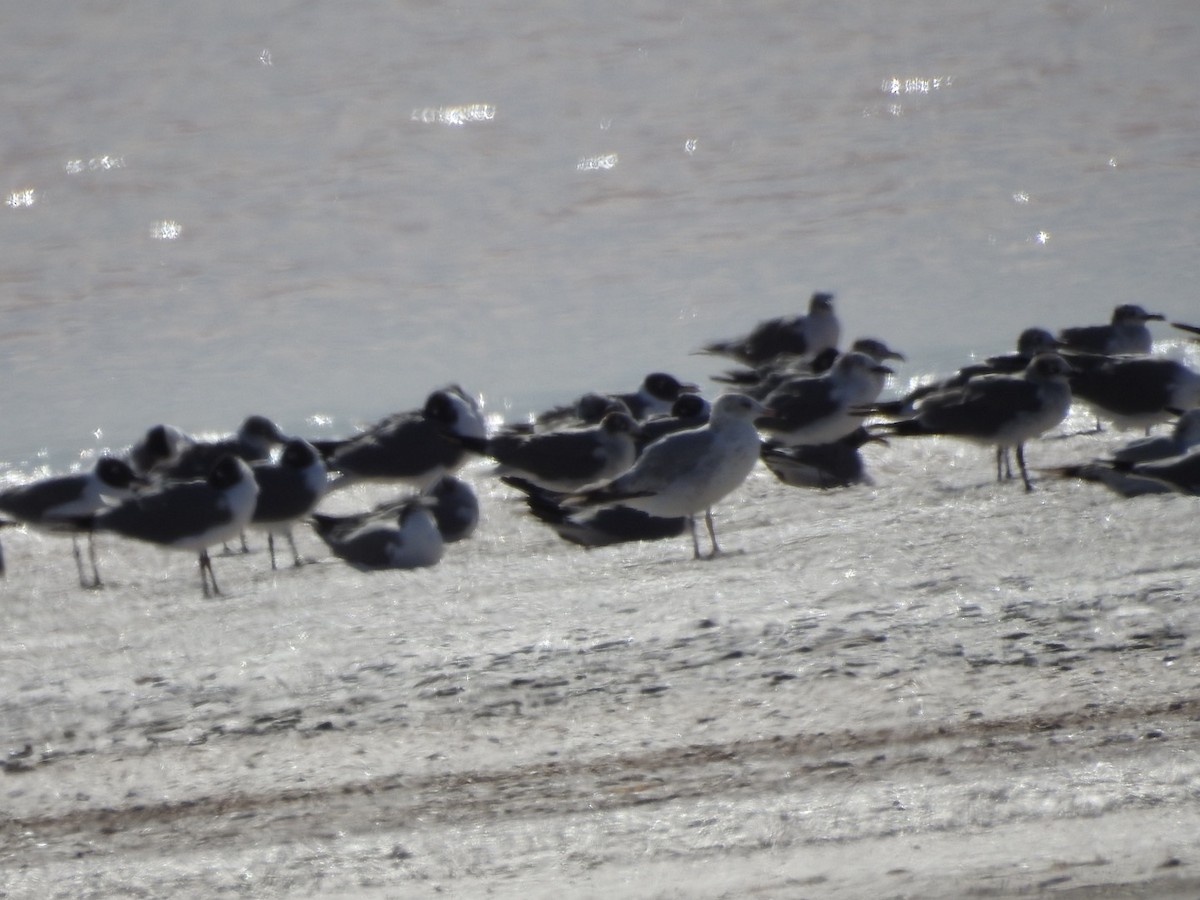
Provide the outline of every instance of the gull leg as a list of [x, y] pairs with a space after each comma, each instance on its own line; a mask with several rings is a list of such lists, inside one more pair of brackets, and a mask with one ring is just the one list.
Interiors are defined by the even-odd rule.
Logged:
[[271, 563], [271, 568], [273, 571], [277, 569], [275, 552], [273, 532], [268, 532], [268, 545]]
[[72, 534], [73, 555], [76, 563], [79, 581], [81, 587], [85, 588], [90, 587], [86, 581], [84, 572], [81, 552], [78, 543], [77, 535]]
[[291, 527], [289, 525], [284, 533], [293, 554], [294, 562], [294, 567], [299, 567], [303, 565], [304, 561], [299, 554], [294, 539]]
[[721, 552], [716, 539], [714, 523], [713, 517], [711, 511], [711, 507], [705, 510], [705, 520], [707, 529], [711, 543], [711, 548], [710, 558], [717, 556]]
[[[221, 593], [215, 577], [207, 549], [200, 550], [199, 559], [199, 566], [201, 574], [203, 593], [205, 597], [209, 597], [213, 594], [220, 595]], [[211, 580], [212, 589], [211, 594], [209, 588], [209, 581]]]
[[90, 587], [97, 588], [102, 586], [98, 568], [97, 560], [94, 542], [94, 532], [88, 531], [88, 552], [93, 574], [93, 581]]
[[1017, 444], [1016, 451], [1017, 459], [1023, 481], [1027, 492], [1031, 492], [1033, 488], [1032, 484], [1029, 478], [1024, 457], [1023, 444]]
[[694, 559], [702, 559], [700, 551], [694, 514], [688, 517], [688, 522], [693, 542], [694, 554]]

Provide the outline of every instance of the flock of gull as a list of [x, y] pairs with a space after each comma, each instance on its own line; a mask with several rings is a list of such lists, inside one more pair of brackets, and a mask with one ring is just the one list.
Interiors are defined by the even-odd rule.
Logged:
[[[306, 521], [337, 558], [361, 570], [417, 568], [439, 563], [446, 545], [471, 536], [479, 520], [478, 498], [455, 473], [473, 456], [494, 460], [493, 473], [524, 500], [530, 513], [567, 541], [584, 547], [691, 536], [694, 558], [703, 558], [697, 520], [703, 514], [711, 556], [719, 553], [712, 508], [739, 487], [760, 461], [785, 485], [816, 488], [844, 487], [867, 480], [860, 451], [868, 442], [923, 435], [949, 436], [995, 449], [997, 479], [1013, 478], [1012, 455], [1026, 490], [1034, 489], [1024, 453], [1026, 443], [1059, 426], [1077, 400], [1117, 427], [1145, 429], [1147, 436], [1125, 445], [1110, 458], [1044, 471], [1099, 482], [1124, 496], [1168, 492], [1200, 493], [1200, 396], [1200, 374], [1176, 360], [1154, 355], [1148, 323], [1166, 318], [1129, 303], [1117, 307], [1106, 325], [1020, 332], [1014, 352], [979, 361], [900, 396], [881, 400], [894, 361], [905, 358], [878, 339], [863, 338], [840, 351], [841, 328], [830, 293], [816, 293], [806, 314], [764, 321], [742, 337], [710, 343], [700, 351], [732, 359], [737, 365], [713, 376], [725, 391], [709, 402], [697, 386], [656, 371], [628, 394], [591, 393], [521, 422], [490, 429], [479, 400], [455, 385], [433, 391], [420, 409], [398, 413], [339, 441], [286, 436], [265, 416], [249, 416], [234, 435], [218, 440], [201, 440], [172, 425], [155, 425], [124, 453], [101, 457], [89, 471], [43, 478], [0, 491], [0, 526], [26, 526], [70, 535], [81, 587], [101, 586], [94, 537], [101, 532], [197, 554], [204, 596], [219, 592], [208, 548], [237, 541], [245, 550], [247, 529], [266, 533], [272, 568], [276, 568], [275, 537], [287, 540], [296, 566], [303, 565], [291, 529]], [[327, 494], [363, 481], [397, 485], [399, 497], [350, 516], [317, 511]], [[1200, 341], [1200, 327], [1172, 322], [1172, 326]], [[1151, 427], [1173, 422], [1170, 434], [1150, 438]], [[86, 541], [89, 575], [80, 541]]]

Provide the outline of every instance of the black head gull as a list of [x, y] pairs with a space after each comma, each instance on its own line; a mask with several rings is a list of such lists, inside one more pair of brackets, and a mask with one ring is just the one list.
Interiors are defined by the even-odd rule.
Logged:
[[467, 450], [457, 437], [482, 439], [486, 434], [486, 424], [477, 403], [456, 386], [431, 392], [421, 409], [390, 416], [361, 434], [340, 441], [312, 441], [324, 458], [328, 468], [339, 474], [330, 487], [341, 487], [365, 480], [401, 482], [422, 490], [430, 486], [443, 476], [455, 472], [466, 460]]
[[218, 460], [205, 480], [165, 483], [156, 490], [138, 495], [113, 508], [90, 517], [86, 523], [96, 530], [112, 532], [125, 537], [179, 550], [198, 552], [203, 594], [209, 596], [211, 592], [220, 594], [207, 550], [209, 546], [226, 541], [239, 534], [250, 522], [254, 514], [259, 489], [249, 465], [240, 457], [229, 453]]
[[998, 477], [1004, 449], [1015, 447], [1022, 478], [1027, 490], [1032, 490], [1024, 458], [1024, 443], [1061, 423], [1068, 413], [1071, 402], [1071, 391], [1068, 379], [1070, 368], [1062, 357], [1054, 353], [1043, 353], [1035, 357], [1020, 376], [988, 375], [972, 379], [962, 386], [931, 395], [922, 402], [914, 417], [878, 426], [888, 433], [900, 436], [923, 435], [941, 435], [955, 437], [997, 448]]
[[543, 432], [526, 435], [502, 433], [485, 440], [462, 438], [465, 447], [496, 460], [495, 474], [519, 476], [548, 489], [565, 492], [578, 491], [610, 480], [628, 469], [637, 457], [635, 438], [639, 427], [628, 414], [608, 413], [598, 426]]
[[1085, 356], [1071, 356], [1072, 373], [1070, 379], [1072, 391], [1076, 399], [1086, 402], [1098, 416], [1109, 419], [1119, 428], [1144, 428], [1170, 420], [1174, 410], [1185, 410], [1200, 407], [1200, 374], [1178, 361], [1159, 357], [1119, 357]]
[[360, 571], [421, 568], [436, 565], [443, 556], [444, 542], [431, 510], [429, 498], [418, 495], [410, 497], [398, 504], [391, 519], [385, 519], [374, 515], [365, 518], [360, 515], [340, 516], [313, 514], [310, 518], [315, 531], [337, 557]]
[[1124, 445], [1112, 454], [1112, 459], [1117, 462], [1132, 463], [1158, 461], [1185, 454], [1200, 443], [1200, 407], [1183, 412], [1174, 423], [1170, 434], [1136, 439]]
[[1106, 325], [1085, 326], [1065, 328], [1059, 332], [1058, 339], [1062, 347], [1069, 351], [1109, 355], [1132, 354], [1149, 354], [1152, 349], [1152, 336], [1146, 325], [1147, 321], [1162, 321], [1166, 318], [1161, 314], [1148, 312], [1137, 304], [1123, 304], [1114, 309], [1110, 323]]
[[886, 376], [893, 371], [864, 353], [852, 352], [840, 356], [830, 371], [821, 375], [794, 379], [784, 383], [771, 392], [764, 401], [773, 411], [772, 415], [758, 419], [758, 426], [776, 443], [788, 446], [831, 443], [861, 427], [863, 416], [857, 409], [874, 403], [883, 389]]
[[831, 443], [790, 447], [764, 445], [761, 457], [767, 468], [783, 483], [792, 486], [825, 489], [849, 486], [869, 481], [860, 450], [865, 444], [872, 441], [886, 443], [886, 439], [861, 427]]
[[48, 477], [0, 491], [0, 510], [20, 523], [43, 530], [70, 534], [81, 587], [99, 587], [101, 583], [90, 530], [88, 534], [89, 555], [92, 569], [92, 581], [86, 581], [77, 536], [81, 530], [88, 530], [80, 521], [105, 508], [131, 497], [138, 487], [145, 484], [145, 480], [134, 472], [130, 465], [116, 458], [103, 457], [87, 472]]
[[811, 296], [807, 315], [777, 318], [761, 322], [747, 335], [734, 339], [710, 343], [703, 348], [704, 352], [729, 356], [750, 365], [757, 365], [784, 354], [810, 358], [829, 348], [836, 348], [840, 339], [840, 323], [833, 308], [833, 294], [818, 292]]
[[285, 445], [278, 462], [262, 461], [252, 464], [251, 469], [259, 489], [251, 524], [252, 528], [267, 531], [272, 570], [277, 567], [274, 545], [274, 536], [281, 533], [290, 545], [295, 566], [303, 565], [292, 532], [292, 526], [311, 513], [324, 494], [328, 484], [327, 471], [323, 461], [313, 446], [303, 439], [291, 439]]
[[[164, 437], [174, 448], [175, 458], [152, 467], [151, 471], [161, 477], [174, 480], [202, 479], [208, 475], [222, 456], [233, 454], [250, 463], [268, 459], [273, 449], [283, 444], [287, 439], [275, 424], [265, 416], [251, 415], [245, 419], [232, 436], [214, 441], [201, 441], [189, 438], [177, 429], [166, 431], [171, 426], [164, 426]], [[147, 438], [154, 439], [149, 433]]]
[[1131, 498], [1148, 494], [1181, 493], [1195, 496], [1200, 494], [1200, 451], [1194, 451], [1188, 454], [1167, 460], [1146, 463], [1098, 462], [1045, 470], [1060, 477], [1080, 479], [1100, 483], [1122, 496]]
[[689, 520], [686, 516], [666, 517], [655, 516], [641, 510], [619, 505], [582, 509], [568, 505], [563, 494], [546, 490], [522, 479], [505, 477], [502, 481], [524, 493], [527, 506], [534, 517], [550, 526], [564, 541], [590, 549], [624, 543], [650, 541], [678, 537], [688, 528]]

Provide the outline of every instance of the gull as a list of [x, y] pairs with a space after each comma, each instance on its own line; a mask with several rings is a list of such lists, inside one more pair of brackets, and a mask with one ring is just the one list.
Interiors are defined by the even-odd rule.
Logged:
[[660, 438], [672, 433], [704, 425], [709, 419], [711, 412], [711, 403], [696, 392], [680, 395], [673, 405], [669, 414], [651, 417], [640, 424], [637, 436], [637, 443], [639, 451]]
[[[636, 391], [612, 394], [593, 392], [586, 393], [571, 404], [555, 407], [536, 416], [532, 430], [543, 431], [598, 424], [608, 412], [625, 412], [640, 422], [654, 415], [666, 414], [681, 396], [698, 393], [698, 385], [681, 381], [673, 375], [661, 371], [647, 374]], [[521, 426], [517, 431], [529, 431], [527, 427]]]
[[998, 479], [1003, 451], [1014, 446], [1022, 478], [1027, 491], [1032, 490], [1024, 458], [1024, 443], [1063, 422], [1069, 410], [1071, 399], [1068, 363], [1056, 353], [1044, 353], [1034, 357], [1021, 376], [989, 375], [972, 379], [962, 386], [931, 395], [922, 402], [914, 417], [880, 425], [887, 433], [900, 436], [921, 435], [942, 435], [956, 437], [996, 448]]
[[144, 476], [153, 476], [161, 469], [167, 468], [177, 461], [184, 450], [196, 442], [178, 427], [168, 424], [159, 424], [148, 429], [144, 436], [128, 450], [127, 459], [134, 471]]
[[435, 565], [443, 556], [444, 542], [431, 510], [429, 498], [417, 495], [400, 502], [389, 520], [376, 515], [364, 516], [360, 515], [340, 516], [313, 514], [310, 519], [315, 531], [336, 556], [361, 572], [388, 569], [409, 569]]
[[729, 356], [751, 365], [758, 365], [785, 353], [810, 358], [829, 348], [836, 348], [840, 339], [840, 323], [833, 308], [833, 294], [819, 292], [812, 295], [807, 315], [777, 318], [761, 322], [747, 335], [733, 339], [713, 342], [703, 347], [703, 352]]
[[1194, 450], [1186, 455], [1162, 461], [1131, 464], [1118, 462], [1100, 462], [1074, 466], [1068, 466], [1047, 470], [1061, 477], [1068, 477], [1102, 483], [1111, 490], [1125, 497], [1134, 497], [1148, 494], [1181, 493], [1195, 496], [1200, 494], [1200, 451]]
[[1109, 355], [1134, 354], [1149, 354], [1152, 349], [1152, 338], [1145, 322], [1166, 320], [1162, 314], [1150, 313], [1137, 304], [1123, 304], [1114, 309], [1110, 324], [1065, 328], [1059, 332], [1058, 339], [1063, 348], [1069, 351]]
[[[732, 385], [737, 390], [761, 400], [783, 383], [798, 377], [822, 374], [829, 371], [843, 354], [835, 348], [826, 348], [811, 359], [795, 356], [781, 356], [753, 368], [728, 370], [724, 373], [711, 377], [716, 382]], [[854, 341], [848, 352], [863, 352], [879, 363], [885, 363], [891, 360], [906, 361], [903, 354], [890, 348], [884, 341], [873, 338], [859, 338]]]
[[431, 392], [421, 409], [390, 416], [364, 432], [344, 440], [312, 442], [325, 459], [327, 468], [338, 474], [330, 486], [336, 488], [366, 480], [403, 482], [423, 491], [445, 475], [457, 471], [466, 460], [466, 449], [456, 438], [483, 438], [486, 434], [486, 424], [477, 403], [456, 385]]
[[860, 427], [864, 416], [858, 410], [873, 403], [882, 391], [885, 378], [894, 371], [862, 352], [850, 352], [839, 357], [830, 371], [821, 375], [793, 379], [784, 383], [771, 392], [764, 401], [773, 411], [772, 415], [758, 419], [758, 425], [774, 443], [786, 446], [826, 444], [848, 435]]
[[431, 509], [439, 531], [445, 543], [451, 543], [463, 540], [472, 535], [477, 528], [480, 512], [478, 498], [473, 488], [467, 483], [451, 475], [446, 475], [425, 492], [425, 496], [431, 498], [433, 502]]
[[1194, 341], [1200, 341], [1200, 327], [1177, 322], [1171, 322], [1170, 324], [1175, 328], [1189, 333]]
[[684, 516], [662, 517], [621, 505], [592, 508], [582, 510], [566, 505], [567, 497], [559, 492], [548, 491], [522, 479], [506, 477], [502, 481], [526, 494], [526, 503], [531, 513], [539, 520], [550, 526], [563, 540], [589, 549], [623, 543], [665, 539], [680, 536], [688, 526], [689, 519]]
[[1112, 454], [1112, 461], [1124, 463], [1152, 462], [1182, 455], [1200, 444], [1200, 408], [1194, 408], [1181, 413], [1174, 424], [1170, 434], [1133, 440], [1122, 447]]
[[764, 446], [761, 457], [767, 468], [784, 484], [797, 487], [822, 488], [845, 487], [869, 481], [860, 451], [861, 446], [873, 441], [887, 443], [885, 438], [860, 427], [853, 432], [830, 443], [790, 447]]
[[278, 462], [262, 461], [252, 464], [251, 469], [259, 490], [250, 526], [267, 532], [272, 570], [277, 568], [274, 541], [275, 534], [282, 534], [290, 545], [295, 567], [302, 566], [302, 560], [297, 550], [292, 532], [292, 525], [310, 514], [323, 495], [328, 484], [326, 466], [313, 446], [303, 439], [292, 439], [286, 443]]
[[94, 588], [101, 585], [92, 536], [88, 533], [88, 549], [92, 570], [92, 582], [86, 581], [77, 536], [82, 529], [79, 520], [132, 496], [136, 488], [146, 483], [126, 462], [112, 457], [101, 457], [88, 472], [48, 477], [0, 491], [0, 510], [20, 523], [46, 531], [71, 534], [74, 554], [81, 587]]
[[[198, 441], [169, 426], [163, 426], [168, 449], [175, 451], [173, 457], [152, 467], [151, 472], [162, 478], [182, 481], [206, 478], [221, 457], [230, 454], [236, 455], [249, 463], [269, 459], [272, 449], [283, 444], [286, 439], [277, 426], [269, 419], [260, 415], [251, 415], [244, 420], [234, 435], [215, 441]], [[147, 439], [153, 441], [158, 433], [151, 429], [155, 434], [148, 434]]]
[[628, 414], [615, 412], [607, 414], [599, 425], [586, 428], [541, 432], [528, 435], [501, 433], [489, 439], [458, 438], [466, 448], [496, 460], [495, 475], [517, 475], [550, 490], [565, 492], [577, 491], [608, 481], [630, 468], [637, 455], [635, 440], [638, 426]]
[[206, 480], [167, 482], [154, 491], [139, 494], [115, 507], [83, 519], [81, 524], [99, 531], [110, 531], [122, 536], [174, 549], [197, 552], [204, 596], [208, 597], [210, 593], [220, 594], [207, 549], [211, 545], [226, 541], [240, 533], [250, 522], [254, 514], [259, 489], [253, 473], [244, 459], [229, 453], [217, 460]]
[[719, 553], [711, 510], [713, 505], [741, 485], [758, 460], [761, 442], [754, 423], [755, 418], [772, 412], [764, 404], [744, 394], [732, 393], [719, 396], [713, 404], [709, 421], [703, 426], [667, 435], [646, 448], [631, 469], [606, 485], [570, 499], [566, 505], [581, 508], [589, 506], [626, 506], [662, 518], [686, 517], [693, 541], [694, 558], [701, 558], [695, 515], [703, 510], [711, 545], [710, 557]]
[[953, 374], [919, 386], [901, 398], [877, 403], [872, 406], [872, 412], [895, 418], [911, 416], [922, 400], [929, 395], [952, 388], [960, 387], [972, 378], [993, 374], [1018, 374], [1026, 368], [1033, 357], [1042, 352], [1053, 352], [1059, 348], [1059, 342], [1048, 330], [1038, 327], [1024, 329], [1018, 337], [1015, 352], [988, 357], [981, 362], [964, 366]]
[[1186, 410], [1200, 407], [1200, 374], [1178, 361], [1156, 357], [1107, 357], [1085, 355], [1070, 357], [1073, 371], [1070, 377], [1071, 388], [1075, 398], [1086, 402], [1098, 415], [1110, 420], [1119, 428], [1145, 428], [1169, 420], [1173, 410]]

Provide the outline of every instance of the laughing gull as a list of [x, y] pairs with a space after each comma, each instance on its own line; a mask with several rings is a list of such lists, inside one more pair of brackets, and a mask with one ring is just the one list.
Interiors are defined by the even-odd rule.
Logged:
[[1070, 357], [1073, 370], [1070, 378], [1071, 388], [1075, 398], [1086, 402], [1097, 415], [1111, 420], [1118, 428], [1145, 428], [1169, 420], [1173, 410], [1186, 410], [1200, 407], [1200, 374], [1182, 363], [1165, 358], [1141, 356], [1108, 358], [1097, 356], [1084, 355]]
[[1066, 328], [1060, 331], [1058, 339], [1063, 348], [1070, 351], [1108, 355], [1135, 354], [1149, 354], [1152, 349], [1152, 337], [1146, 325], [1147, 321], [1162, 321], [1166, 318], [1160, 314], [1148, 312], [1140, 306], [1133, 304], [1123, 304], [1114, 309], [1110, 324]]
[[761, 458], [768, 469], [783, 483], [792, 486], [824, 489], [849, 486], [869, 481], [860, 451], [861, 447], [871, 441], [886, 443], [886, 439], [860, 427], [853, 432], [835, 441], [826, 444], [790, 447], [764, 446]]
[[144, 436], [129, 449], [127, 456], [129, 463], [136, 472], [144, 476], [152, 476], [176, 463], [183, 452], [195, 442], [192, 438], [176, 426], [168, 424], [159, 424], [148, 429]]
[[888, 433], [900, 436], [923, 435], [942, 435], [956, 437], [996, 448], [998, 479], [1004, 450], [1014, 446], [1021, 474], [1026, 490], [1032, 490], [1024, 458], [1024, 443], [1061, 423], [1068, 413], [1071, 401], [1071, 392], [1068, 376], [1070, 368], [1062, 357], [1053, 353], [1043, 353], [1034, 358], [1021, 376], [989, 375], [972, 379], [962, 386], [931, 395], [922, 402], [914, 417], [878, 426]]
[[431, 510], [444, 543], [458, 542], [472, 536], [478, 524], [480, 512], [478, 498], [472, 487], [467, 483], [451, 475], [446, 475], [425, 492], [425, 496], [433, 500]]
[[79, 520], [131, 497], [138, 486], [145, 483], [125, 461], [109, 457], [101, 457], [90, 471], [80, 473], [49, 477], [11, 488], [0, 493], [0, 510], [17, 521], [45, 531], [71, 534], [74, 554], [81, 586], [87, 588], [99, 587], [101, 583], [91, 532], [88, 533], [88, 548], [92, 571], [92, 582], [86, 580], [77, 535], [82, 529]]
[[495, 475], [517, 475], [550, 490], [565, 492], [579, 491], [610, 480], [629, 469], [637, 455], [635, 440], [638, 426], [628, 414], [608, 413], [599, 425], [586, 428], [534, 433], [530, 435], [500, 434], [485, 440], [459, 438], [466, 448], [496, 460]]
[[210, 596], [209, 582], [213, 593], [221, 594], [212, 569], [207, 548], [235, 537], [249, 524], [254, 514], [259, 489], [249, 465], [239, 456], [227, 454], [218, 460], [205, 480], [165, 483], [156, 490], [138, 495], [113, 508], [87, 518], [84, 523], [96, 530], [112, 532], [128, 538], [155, 544], [166, 548], [197, 552], [204, 596]]
[[678, 537], [687, 529], [689, 520], [686, 516], [661, 517], [636, 509], [620, 505], [581, 510], [567, 505], [563, 494], [546, 490], [522, 479], [505, 477], [502, 481], [526, 494], [526, 503], [531, 513], [539, 520], [547, 524], [565, 541], [588, 549], [623, 543], [658, 540]]
[[741, 485], [758, 460], [761, 442], [754, 423], [755, 418], [772, 411], [748, 395], [733, 393], [720, 396], [713, 404], [709, 422], [703, 426], [665, 436], [648, 447], [629, 471], [604, 486], [572, 499], [568, 506], [622, 505], [664, 518], [686, 517], [691, 531], [695, 558], [701, 558], [694, 516], [703, 510], [711, 544], [711, 556], [719, 553], [711, 512], [713, 505]]
[[836, 348], [840, 339], [840, 324], [833, 307], [833, 294], [819, 292], [812, 295], [807, 315], [776, 318], [759, 323], [749, 334], [738, 338], [710, 343], [703, 348], [703, 352], [729, 356], [749, 365], [757, 365], [784, 354], [811, 358], [827, 348]]
[[346, 440], [313, 442], [324, 457], [328, 468], [339, 474], [330, 487], [341, 487], [364, 480], [376, 480], [407, 483], [423, 491], [443, 476], [456, 471], [466, 460], [466, 448], [455, 437], [482, 439], [486, 436], [486, 424], [477, 403], [456, 385], [430, 393], [422, 409], [393, 415], [360, 434]]
[[311, 444], [301, 439], [287, 441], [278, 462], [262, 461], [254, 463], [251, 468], [259, 490], [253, 516], [250, 523], [252, 527], [267, 532], [272, 571], [277, 568], [274, 541], [275, 534], [283, 534], [293, 552], [294, 566], [302, 566], [302, 560], [297, 550], [292, 532], [292, 525], [310, 514], [323, 495], [328, 484], [326, 468], [323, 461]]
[[581, 396], [572, 404], [558, 406], [530, 418], [530, 421], [522, 423], [506, 423], [502, 429], [503, 433], [526, 435], [541, 432], [597, 425], [608, 413], [619, 412], [632, 416], [628, 407], [614, 396], [597, 392], [588, 392]]
[[661, 437], [680, 431], [701, 426], [708, 422], [711, 412], [711, 404], [699, 394], [683, 394], [675, 401], [669, 414], [651, 417], [640, 424], [637, 439], [638, 452]]
[[[802, 357], [790, 356], [779, 357], [772, 361], [749, 369], [734, 369], [713, 377], [714, 381], [735, 386], [736, 390], [762, 400], [782, 384], [794, 378], [822, 374], [828, 372], [842, 355], [836, 348], [827, 348], [810, 360]], [[855, 341], [848, 352], [863, 352], [879, 363], [885, 363], [891, 360], [905, 361], [904, 354], [891, 349], [884, 341], [873, 338], [860, 338]]]
[[1193, 336], [1192, 340], [1200, 341], [1200, 327], [1177, 322], [1171, 322], [1172, 327], [1187, 332]]
[[1172, 432], [1168, 435], [1142, 438], [1131, 441], [1112, 454], [1112, 459], [1117, 462], [1132, 463], [1157, 461], [1185, 454], [1200, 443], [1200, 407], [1182, 413], [1173, 425]]
[[681, 381], [673, 375], [663, 372], [652, 372], [645, 377], [637, 390], [632, 392], [611, 394], [592, 392], [583, 395], [572, 404], [556, 407], [539, 414], [534, 421], [534, 431], [560, 430], [564, 428], [596, 425], [610, 412], [626, 412], [639, 422], [651, 416], [669, 413], [674, 402], [684, 395], [698, 393], [698, 385]]
[[826, 444], [848, 435], [861, 426], [863, 415], [854, 411], [875, 402], [883, 388], [885, 377], [894, 370], [877, 362], [865, 353], [853, 352], [840, 356], [830, 371], [822, 375], [794, 379], [781, 385], [769, 394], [764, 401], [774, 411], [772, 415], [758, 419], [758, 426], [777, 444], [788, 446]]
[[1200, 495], [1200, 451], [1193, 451], [1186, 455], [1162, 461], [1132, 464], [1116, 462], [1106, 463], [1100, 462], [1047, 470], [1061, 477], [1077, 478], [1103, 484], [1111, 490], [1125, 497], [1134, 497], [1148, 494], [1181, 493], [1191, 495]]
[[1021, 373], [1038, 353], [1055, 351], [1059, 346], [1057, 339], [1046, 329], [1035, 327], [1025, 329], [1017, 338], [1016, 352], [996, 355], [961, 368], [953, 374], [919, 385], [903, 397], [873, 404], [871, 412], [894, 418], [902, 418], [911, 416], [924, 398], [932, 394], [963, 386], [970, 379], [984, 375]]
[[339, 516], [313, 514], [310, 519], [317, 534], [336, 556], [360, 571], [419, 568], [435, 565], [443, 556], [444, 542], [430, 507], [430, 499], [419, 495], [404, 499], [388, 520], [373, 516], [365, 518], [361, 515]]
[[213, 441], [195, 441], [175, 429], [176, 434], [168, 435], [168, 440], [175, 440], [177, 447], [176, 458], [166, 463], [155, 466], [152, 471], [163, 478], [182, 481], [205, 478], [212, 470], [219, 459], [226, 455], [235, 455], [249, 463], [268, 459], [273, 449], [283, 444], [286, 438], [272, 420], [260, 415], [251, 415], [245, 419], [235, 434], [229, 437]]

